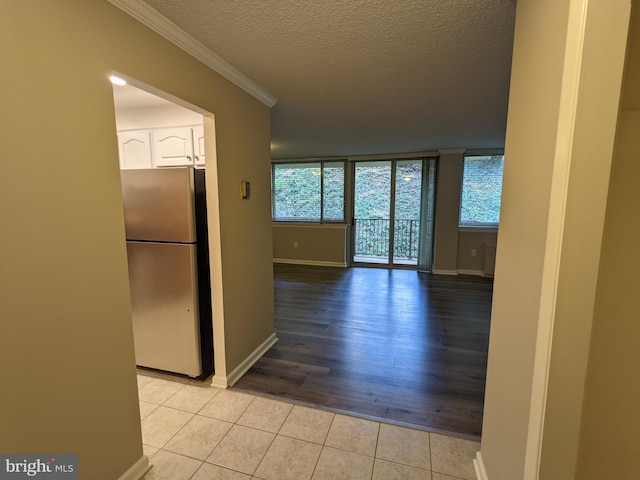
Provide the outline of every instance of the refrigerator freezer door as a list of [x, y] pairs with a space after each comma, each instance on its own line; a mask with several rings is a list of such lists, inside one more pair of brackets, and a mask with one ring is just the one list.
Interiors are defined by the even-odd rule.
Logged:
[[168, 168], [166, 169], [122, 170], [121, 176], [126, 236], [127, 240], [139, 240], [190, 243], [196, 241], [194, 214], [194, 197], [193, 168]]
[[201, 365], [196, 276], [196, 245], [137, 242], [128, 241], [127, 245], [136, 363], [138, 365], [198, 377], [201, 373]]

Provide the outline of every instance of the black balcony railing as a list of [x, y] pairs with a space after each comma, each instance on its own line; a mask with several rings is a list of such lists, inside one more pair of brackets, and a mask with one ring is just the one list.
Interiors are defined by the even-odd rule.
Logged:
[[419, 223], [419, 219], [397, 219], [393, 222], [395, 223], [394, 244], [394, 259], [400, 259], [417, 260], [418, 256]]
[[[390, 219], [355, 219], [355, 253], [356, 257], [388, 258], [389, 254], [389, 238]], [[394, 231], [394, 260], [417, 260], [418, 250], [419, 219], [396, 219]]]

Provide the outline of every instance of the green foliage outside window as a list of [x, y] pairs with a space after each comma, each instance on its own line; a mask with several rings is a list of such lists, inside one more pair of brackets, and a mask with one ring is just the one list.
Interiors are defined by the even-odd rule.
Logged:
[[323, 172], [323, 213], [322, 217], [324, 221], [342, 222], [344, 219], [344, 188], [345, 169], [344, 162], [325, 162]]
[[460, 216], [460, 226], [495, 226], [499, 225], [504, 157], [503, 155], [494, 156], [468, 156], [464, 158], [464, 164]]
[[272, 217], [274, 221], [303, 221], [310, 222], [333, 221], [340, 222], [344, 221], [344, 162], [306, 162], [302, 163], [286, 163], [273, 165], [272, 184]]

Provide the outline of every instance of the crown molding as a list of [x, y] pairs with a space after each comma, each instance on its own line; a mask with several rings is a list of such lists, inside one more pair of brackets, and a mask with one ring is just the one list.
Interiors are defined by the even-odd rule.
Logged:
[[262, 102], [271, 108], [277, 103], [277, 99], [268, 93], [243, 74], [184, 31], [153, 8], [140, 0], [107, 0], [112, 4], [174, 44]]

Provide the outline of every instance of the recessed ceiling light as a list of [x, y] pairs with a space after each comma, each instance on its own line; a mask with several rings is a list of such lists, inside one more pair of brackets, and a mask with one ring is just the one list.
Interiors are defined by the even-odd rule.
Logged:
[[122, 86], [127, 84], [128, 83], [124, 80], [116, 76], [110, 76], [109, 78], [112, 84]]

